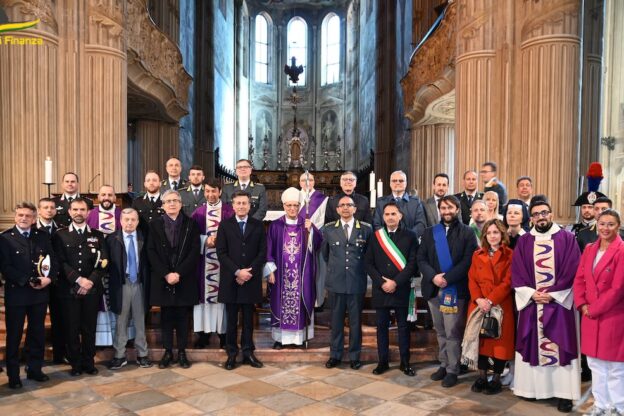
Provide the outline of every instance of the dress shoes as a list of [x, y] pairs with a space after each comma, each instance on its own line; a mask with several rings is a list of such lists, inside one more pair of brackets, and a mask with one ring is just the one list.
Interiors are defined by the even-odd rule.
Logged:
[[471, 387], [471, 391], [476, 393], [480, 393], [484, 391], [487, 387], [488, 386], [488, 382], [486, 378], [479, 377], [473, 384]]
[[359, 370], [362, 366], [362, 362], [359, 360], [351, 360], [350, 363], [350, 368], [354, 370]]
[[263, 367], [263, 363], [255, 357], [253, 353], [243, 359], [243, 364], [247, 364], [254, 368], [261, 368]]
[[336, 358], [331, 358], [325, 363], [325, 367], [328, 368], [332, 368], [336, 367], [341, 364], [341, 360], [335, 359]]
[[492, 395], [500, 393], [502, 390], [502, 385], [500, 381], [492, 381], [484, 388], [483, 393], [487, 395]]
[[458, 376], [455, 374], [451, 373], [447, 373], [447, 374], [442, 381], [441, 385], [445, 388], [449, 388], [455, 386], [458, 382]]
[[235, 368], [236, 364], [236, 357], [234, 356], [229, 356], [226, 361], [224, 365], [224, 368], [227, 370], [232, 370]]
[[169, 367], [173, 361], [173, 354], [171, 350], [166, 350], [158, 365], [159, 369], [164, 369]]
[[431, 373], [430, 379], [434, 381], [438, 381], [443, 380], [447, 373], [446, 369], [443, 367], [439, 367], [432, 375]]
[[399, 369], [407, 376], [414, 377], [416, 373], [414, 369], [410, 366], [409, 362], [401, 362]]
[[178, 352], [178, 363], [181, 367], [185, 369], [190, 368], [191, 364], [187, 357], [186, 352], [183, 350], [179, 351]]
[[378, 363], [378, 364], [375, 369], [373, 369], [372, 373], [376, 375], [380, 375], [384, 373], [389, 370], [389, 366], [388, 363]]
[[99, 370], [94, 366], [92, 367], [83, 368], [83, 372], [90, 375], [97, 375], [99, 372]]
[[72, 369], [70, 371], [70, 375], [75, 377], [76, 376], [80, 376], [82, 374], [82, 370], [78, 368], [74, 367], [72, 367]]
[[563, 399], [559, 398], [557, 408], [559, 412], [567, 413], [571, 412], [573, 408], [573, 404], [571, 400], [567, 399]]
[[9, 380], [8, 387], [11, 389], [21, 389], [23, 386], [21, 381], [19, 378], [15, 380]]
[[41, 371], [37, 372], [32, 371], [27, 373], [27, 379], [33, 380], [38, 382], [42, 382], [49, 381], [49, 376], [48, 376]]

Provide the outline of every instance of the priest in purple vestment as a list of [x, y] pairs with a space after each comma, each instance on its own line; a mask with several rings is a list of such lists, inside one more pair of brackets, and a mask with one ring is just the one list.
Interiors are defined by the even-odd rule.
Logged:
[[562, 412], [572, 411], [572, 400], [580, 399], [580, 373], [576, 313], [573, 304], [572, 286], [580, 258], [580, 251], [573, 234], [564, 230], [552, 221], [552, 210], [549, 204], [542, 200], [532, 201], [530, 212], [534, 228], [528, 233], [520, 237], [516, 245], [512, 261], [512, 286], [515, 290], [516, 307], [519, 311], [516, 344], [514, 394], [528, 398], [542, 399], [559, 397], [558, 410]]
[[323, 237], [309, 219], [305, 219], [298, 215], [300, 206], [299, 199], [299, 190], [291, 186], [282, 195], [283, 206], [286, 214], [273, 222], [269, 227], [267, 238], [267, 260], [264, 273], [268, 278], [270, 294], [272, 336], [275, 342], [274, 349], [281, 349], [283, 345], [301, 345], [313, 337], [314, 319], [313, 315], [316, 295], [315, 276], [317, 261], [316, 256]]

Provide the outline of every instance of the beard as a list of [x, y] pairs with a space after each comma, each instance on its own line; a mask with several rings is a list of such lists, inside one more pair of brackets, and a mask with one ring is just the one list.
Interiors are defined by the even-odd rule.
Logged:
[[103, 210], [110, 210], [114, 204], [110, 201], [108, 200], [104, 200], [100, 202], [101, 207], [105, 209]]
[[536, 231], [543, 233], [547, 232], [552, 227], [553, 223], [551, 222], [547, 222], [547, 223], [543, 225], [537, 224], [535, 226]]

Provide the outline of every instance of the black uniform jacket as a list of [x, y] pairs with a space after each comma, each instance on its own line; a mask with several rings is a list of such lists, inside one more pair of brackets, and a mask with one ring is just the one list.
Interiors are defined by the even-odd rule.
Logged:
[[0, 234], [0, 270], [6, 282], [5, 293], [5, 302], [7, 306], [23, 306], [49, 302], [49, 286], [41, 290], [33, 289], [28, 282], [31, 277], [38, 276], [37, 265], [40, 257], [44, 258], [49, 255], [51, 262], [48, 276], [55, 282], [58, 272], [58, 266], [48, 232], [37, 230], [33, 225], [28, 238], [24, 237], [15, 226]]
[[[216, 249], [221, 268], [218, 301], [224, 303], [252, 304], [262, 302], [262, 274], [267, 252], [266, 236], [262, 222], [248, 215], [244, 234], [241, 234], [237, 219], [233, 217], [221, 222], [217, 232]], [[253, 275], [250, 280], [241, 285], [237, 284], [235, 274], [237, 270], [251, 267]]]

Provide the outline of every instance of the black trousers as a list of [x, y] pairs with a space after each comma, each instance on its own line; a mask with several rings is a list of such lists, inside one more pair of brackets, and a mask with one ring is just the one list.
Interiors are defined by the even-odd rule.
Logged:
[[28, 371], [35, 373], [40, 372], [43, 364], [45, 344], [45, 330], [44, 325], [47, 307], [47, 303], [39, 303], [39, 304], [23, 306], [6, 306], [5, 318], [6, 330], [6, 357], [7, 373], [9, 380], [13, 380], [17, 381], [19, 378], [19, 347], [23, 333], [23, 329], [26, 317], [28, 320], [28, 325], [26, 337], [25, 346], [28, 351], [28, 362], [27, 360]]
[[66, 321], [63, 317], [63, 304], [62, 300], [58, 295], [56, 287], [52, 287], [50, 291], [49, 308], [50, 314], [51, 332], [53, 356], [53, 361], [60, 362], [68, 355], [66, 342], [67, 338], [66, 331]]
[[97, 322], [97, 315], [99, 310], [101, 295], [90, 294], [85, 296], [64, 298], [60, 299], [63, 303], [63, 313], [66, 323], [66, 341], [70, 363], [73, 369], [89, 369], [94, 367], [94, 359], [96, 350], [95, 345], [95, 337]]
[[344, 349], [344, 322], [345, 314], [348, 313], [349, 319], [349, 360], [359, 360], [361, 351], [362, 341], [362, 337], [361, 314], [363, 306], [364, 294], [344, 294], [329, 292], [332, 307], [331, 316], [331, 334], [330, 357], [335, 359], [342, 360]]
[[244, 357], [251, 355], [255, 349], [253, 338], [253, 314], [255, 308], [253, 304], [248, 304], [226, 303], [226, 318], [227, 322], [226, 331], [226, 350], [229, 357], [235, 357], [239, 351], [237, 340], [238, 314], [239, 310], [242, 310], [242, 320], [241, 345]]
[[178, 351], [187, 349], [189, 330], [189, 319], [192, 308], [191, 306], [161, 306], [161, 324], [163, 348], [167, 350], [173, 349], [173, 333], [175, 328]]
[[401, 362], [409, 363], [410, 355], [410, 331], [407, 323], [408, 307], [397, 307], [395, 308], [390, 307], [386, 308], [376, 308], [377, 332], [377, 338], [378, 360], [381, 363], [389, 363], [389, 334], [390, 312], [394, 308], [398, 329], [398, 337]]
[[478, 358], [478, 369], [487, 371], [490, 366], [489, 360], [491, 359], [493, 362], [493, 372], [500, 375], [504, 371], [506, 360], [503, 360], [492, 357], [485, 356], [480, 354]]

